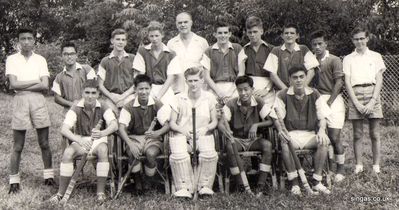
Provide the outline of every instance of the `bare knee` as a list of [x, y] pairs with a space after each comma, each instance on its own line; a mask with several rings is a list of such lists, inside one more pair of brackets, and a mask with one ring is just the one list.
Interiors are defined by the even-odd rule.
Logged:
[[159, 154], [160, 153], [158, 149], [157, 148], [155, 149], [151, 148], [146, 151], [146, 156], [147, 160], [151, 161], [155, 161], [156, 158]]
[[262, 151], [267, 153], [271, 153], [272, 149], [272, 145], [271, 142], [265, 139], [260, 139], [260, 142], [262, 147]]
[[71, 147], [67, 147], [64, 152], [63, 154], [62, 161], [64, 163], [68, 163], [72, 162], [74, 157], [75, 153], [74, 149]]
[[108, 159], [108, 148], [106, 144], [102, 143], [98, 145], [96, 149], [97, 151], [97, 156], [99, 160], [99, 162], [106, 162]]

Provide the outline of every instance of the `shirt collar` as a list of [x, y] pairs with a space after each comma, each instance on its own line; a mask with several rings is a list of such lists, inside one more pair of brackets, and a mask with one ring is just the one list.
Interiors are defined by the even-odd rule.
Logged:
[[[219, 46], [216, 42], [213, 46], [212, 44], [212, 49], [214, 49], [219, 50]], [[230, 42], [228, 42], [228, 49], [234, 49], [232, 43]]]
[[[133, 107], [139, 107], [141, 106], [139, 102], [138, 98], [137, 96], [134, 100]], [[155, 103], [154, 99], [151, 97], [149, 97], [148, 101], [147, 106], [154, 105]]]
[[364, 53], [365, 54], [361, 54], [356, 51], [356, 48], [353, 53], [355, 54], [353, 55], [365, 55], [369, 54], [370, 51], [368, 47], [367, 47]]
[[[261, 45], [265, 45], [267, 48], [269, 45], [269, 44], [263, 40], [261, 40]], [[250, 46], [251, 43], [250, 42], [248, 43], [243, 47], [247, 47]]]
[[[76, 62], [76, 70], [80, 70], [83, 69], [82, 65]], [[64, 65], [63, 72], [67, 72], [66, 68]]]
[[[163, 50], [163, 51], [170, 52], [172, 51], [163, 43], [162, 42]], [[152, 43], [149, 44], [144, 46], [145, 49], [147, 50], [151, 50], [152, 44]]]
[[[253, 106], [251, 107], [256, 106], [258, 105], [258, 104], [255, 98], [253, 97], [255, 96], [251, 96], [251, 101], [250, 106]], [[242, 104], [240, 98], [238, 98], [237, 103], [238, 106], [242, 106]]]
[[[76, 106], [81, 107], [83, 108], [84, 106], [84, 98], [82, 98], [77, 104]], [[97, 100], [96, 99], [96, 103], [95, 107], [101, 107], [101, 103]]]
[[[305, 87], [305, 95], [309, 95], [313, 93], [313, 89], [308, 87]], [[288, 88], [287, 95], [294, 95], [294, 90], [292, 86], [291, 86]]]
[[326, 49], [325, 54], [323, 58], [321, 58], [321, 61], [323, 61], [329, 57], [329, 54], [330, 56], [328, 49], [327, 51]]
[[[114, 51], [112, 51], [109, 56], [109, 58], [117, 57], [116, 56], [116, 54], [115, 56]], [[123, 51], [123, 57], [127, 57], [130, 55], [125, 51]]]
[[[20, 56], [24, 57], [26, 56], [22, 55], [21, 51], [19, 51], [16, 53]], [[32, 55], [30, 57], [38, 55], [33, 51], [32, 50]]]
[[[294, 45], [294, 51], [300, 51], [300, 48], [298, 44], [296, 42]], [[282, 49], [283, 51], [287, 49], [284, 43], [281, 47], [281, 51]]]

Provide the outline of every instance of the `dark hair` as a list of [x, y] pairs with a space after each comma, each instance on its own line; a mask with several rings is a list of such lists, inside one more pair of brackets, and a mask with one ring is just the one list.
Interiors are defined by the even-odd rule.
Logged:
[[311, 41], [314, 39], [319, 38], [323, 38], [326, 42], [327, 38], [327, 35], [325, 31], [323, 30], [317, 30], [313, 32], [312, 32], [310, 36]]
[[164, 34], [164, 25], [157, 21], [151, 21], [147, 27], [147, 32], [154, 31], [158, 31], [162, 34]]
[[367, 38], [369, 35], [369, 31], [367, 27], [362, 25], [356, 27], [352, 30], [351, 35], [352, 37], [356, 34], [363, 32], [364, 32]]
[[17, 33], [18, 37], [22, 34], [25, 33], [29, 33], [33, 35], [35, 38], [35, 32], [32, 28], [28, 27], [22, 27], [18, 29]]
[[70, 47], [74, 48], [77, 53], [77, 48], [75, 44], [73, 42], [69, 41], [65, 42], [63, 42], [60, 49], [61, 49], [61, 54], [63, 52], [64, 48], [69, 47]]
[[148, 76], [144, 74], [140, 74], [136, 76], [134, 80], [134, 85], [136, 88], [138, 84], [144, 82], [148, 83], [151, 87], [152, 83], [151, 78]]
[[94, 88], [98, 89], [99, 87], [98, 81], [95, 79], [89, 79], [87, 80], [86, 80], [84, 84], [84, 88]]
[[287, 23], [283, 26], [283, 30], [282, 33], [284, 33], [284, 30], [288, 28], [294, 28], [295, 29], [297, 34], [299, 34], [300, 33], [299, 28], [296, 24], [292, 23]]
[[122, 34], [126, 35], [126, 38], [128, 34], [127, 34], [126, 30], [125, 30], [121, 28], [118, 28], [114, 30], [111, 34], [111, 38], [113, 38], [117, 35], [124, 35]]
[[246, 75], [241, 76], [237, 77], [235, 81], [235, 85], [237, 86], [241, 84], [245, 83], [249, 84], [250, 87], [253, 87], [253, 83], [254, 83], [252, 78]]
[[231, 31], [230, 24], [229, 24], [226, 22], [222, 21], [218, 21], [214, 26], [214, 31], [216, 32], [218, 28], [223, 27], [228, 27], [229, 32]]
[[305, 74], [307, 74], [307, 70], [305, 66], [301, 64], [298, 64], [294, 65], [290, 68], [289, 68], [288, 72], [289, 76], [293, 75], [293, 74], [298, 72], [300, 71], [304, 71]]
[[246, 29], [250, 29], [254, 27], [258, 27], [263, 29], [263, 23], [261, 19], [259, 17], [255, 16], [251, 16], [247, 18], [246, 21], [245, 25]]
[[204, 78], [203, 73], [203, 67], [201, 66], [193, 66], [195, 67], [191, 67], [187, 69], [184, 73], [184, 77], [187, 79], [188, 76], [191, 75], [195, 75], [199, 74], [199, 76], [202, 80], [203, 76]]

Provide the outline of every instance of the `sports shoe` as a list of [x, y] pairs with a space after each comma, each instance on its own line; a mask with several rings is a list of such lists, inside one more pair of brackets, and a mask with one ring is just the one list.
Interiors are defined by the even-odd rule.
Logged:
[[60, 200], [61, 202], [62, 196], [57, 193], [58, 194], [56, 194], [51, 197], [50, 197], [48, 201], [52, 204], [55, 205], [59, 204]]
[[20, 190], [20, 184], [18, 183], [14, 183], [10, 185], [10, 188], [8, 194], [14, 194], [19, 192]]
[[293, 195], [301, 195], [301, 190], [299, 186], [298, 185], [294, 185], [293, 187], [292, 185], [291, 192]]
[[55, 186], [56, 184], [53, 178], [49, 178], [44, 180], [44, 185], [49, 186]]
[[214, 194], [214, 191], [211, 189], [207, 187], [202, 187], [199, 191], [199, 195], [210, 195], [210, 196]]
[[334, 179], [334, 183], [338, 183], [344, 180], [345, 178], [345, 176], [341, 174], [336, 174]]
[[107, 195], [106, 197], [105, 193], [97, 193], [97, 201], [101, 204], [105, 202], [107, 199]]
[[363, 165], [356, 165], [355, 167], [354, 174], [358, 174], [362, 172], [363, 172]]
[[313, 190], [320, 192], [327, 195], [332, 193], [331, 192], [331, 191], [322, 184], [320, 183], [316, 184], [318, 185], [313, 186]]
[[378, 165], [373, 165], [373, 171], [375, 174], [379, 174], [381, 171], [380, 170], [380, 166]]
[[186, 189], [182, 189], [180, 190], [175, 192], [174, 195], [175, 197], [186, 198], [192, 198], [192, 196], [190, 192]]

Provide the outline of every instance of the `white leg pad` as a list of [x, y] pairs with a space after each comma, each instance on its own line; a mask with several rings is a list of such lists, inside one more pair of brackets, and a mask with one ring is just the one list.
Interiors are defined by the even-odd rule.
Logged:
[[205, 158], [200, 156], [199, 159], [199, 169], [200, 173], [199, 176], [199, 180], [198, 185], [200, 189], [203, 187], [207, 187], [210, 189], [212, 189], [216, 172], [217, 166], [218, 157], [217, 155], [211, 158]]
[[108, 162], [98, 162], [97, 164], [96, 175], [99, 177], [107, 177], [108, 175], [109, 170], [110, 166]]
[[60, 166], [60, 176], [69, 177], [71, 177], [74, 171], [73, 163], [61, 163]]
[[175, 184], [176, 190], [177, 191], [181, 190], [182, 189], [187, 189], [191, 192], [193, 192], [193, 181], [194, 177], [192, 168], [190, 158], [187, 153], [187, 156], [182, 159], [176, 159], [171, 155], [169, 159], [173, 178]]

